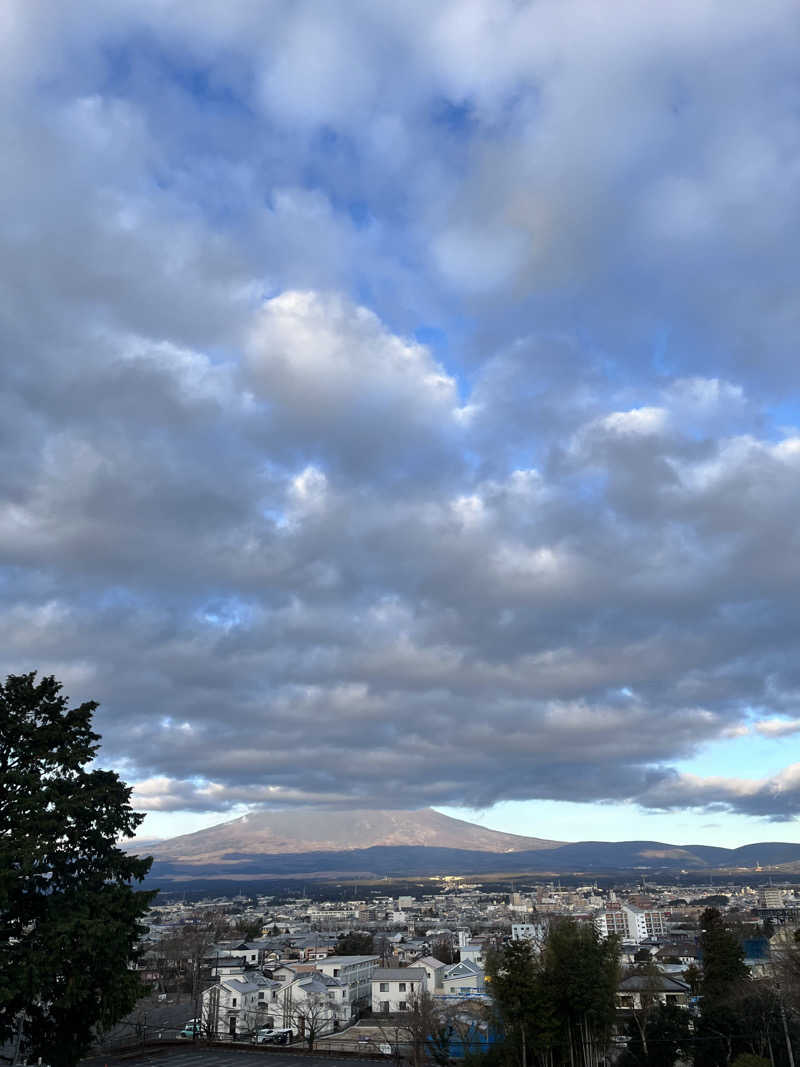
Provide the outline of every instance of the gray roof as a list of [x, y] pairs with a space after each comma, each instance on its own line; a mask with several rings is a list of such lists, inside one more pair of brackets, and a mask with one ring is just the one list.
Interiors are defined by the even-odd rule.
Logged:
[[312, 975], [307, 978], [302, 980], [298, 983], [306, 992], [323, 993], [327, 993], [328, 989], [328, 985], [322, 980], [322, 976], [318, 975]]
[[450, 965], [444, 972], [444, 977], [447, 978], [459, 974], [463, 975], [467, 974], [474, 975], [483, 973], [482, 969], [471, 960], [465, 960], [458, 963]]
[[332, 965], [356, 965], [379, 960], [380, 956], [376, 954], [374, 955], [335, 955], [327, 957], [323, 960], [318, 961], [319, 964]]
[[414, 962], [435, 969], [446, 967], [447, 965], [432, 956], [425, 956]]
[[426, 977], [426, 973], [424, 969], [420, 968], [378, 968], [373, 972], [372, 981], [423, 981]]
[[619, 990], [625, 992], [632, 992], [636, 991], [686, 993], [690, 992], [690, 987], [687, 983], [666, 974], [646, 975], [633, 975], [623, 980], [619, 985]]

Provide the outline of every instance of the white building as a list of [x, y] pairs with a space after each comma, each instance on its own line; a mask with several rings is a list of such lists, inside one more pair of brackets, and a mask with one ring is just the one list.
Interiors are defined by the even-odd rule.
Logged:
[[426, 990], [426, 970], [420, 966], [409, 968], [377, 968], [372, 975], [372, 1012], [377, 1013], [401, 1013], [410, 1011], [416, 998]]
[[318, 1035], [331, 1032], [350, 1024], [354, 1014], [354, 1004], [350, 997], [350, 991], [347, 983], [317, 972], [302, 975], [283, 990], [283, 1000], [282, 1027], [291, 1028], [302, 1038], [310, 1028]]
[[241, 969], [237, 972], [223, 977], [214, 985], [202, 992], [202, 1027], [205, 1032], [222, 1033], [235, 1037], [246, 1037], [262, 1027], [273, 1026], [276, 1015], [280, 1009], [280, 983], [267, 978], [258, 971]]
[[594, 917], [594, 925], [600, 935], [604, 937], [614, 934], [638, 944], [647, 939], [663, 937], [667, 935], [667, 927], [664, 913], [654, 909], [641, 909], [627, 904], [613, 902]]
[[513, 923], [511, 929], [511, 935], [513, 940], [526, 940], [531, 941], [536, 949], [540, 950], [544, 943], [548, 929], [544, 923]]
[[424, 968], [426, 975], [426, 990], [432, 993], [442, 988], [442, 981], [447, 965], [432, 956], [425, 956], [414, 961], [415, 968]]
[[484, 947], [483, 943], [469, 942], [459, 946], [459, 954], [461, 962], [471, 962], [475, 964], [479, 967], [483, 967], [484, 963]]
[[372, 978], [381, 958], [376, 955], [363, 956], [351, 955], [331, 956], [316, 962], [316, 970], [329, 977], [338, 979], [349, 989], [349, 1000], [351, 1004], [363, 1003], [364, 1007], [370, 1003]]
[[781, 910], [784, 906], [784, 895], [783, 890], [770, 887], [763, 887], [759, 894], [759, 906], [766, 909]]

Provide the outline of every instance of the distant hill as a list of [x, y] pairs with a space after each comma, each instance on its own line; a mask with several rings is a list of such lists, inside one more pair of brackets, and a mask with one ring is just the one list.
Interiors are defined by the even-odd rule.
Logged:
[[359, 851], [376, 847], [406, 847], [439, 848], [495, 853], [532, 851], [557, 847], [560, 842], [500, 832], [446, 816], [431, 809], [415, 811], [377, 810], [326, 811], [302, 809], [298, 810], [254, 813], [199, 831], [164, 841], [147, 843], [147, 851], [158, 859], [193, 865], [224, 864], [240, 862], [231, 858], [232, 854], [255, 856]]
[[549, 839], [502, 833], [426, 809], [419, 811], [325, 811], [309, 810], [253, 813], [207, 829], [159, 842], [135, 842], [126, 847], [154, 856], [152, 879], [180, 881], [203, 878], [262, 878], [301, 875], [305, 877], [394, 876], [519, 872], [564, 873], [576, 872], [737, 870], [800, 865], [800, 843], [758, 843], [731, 849], [701, 845], [678, 846], [649, 841], [563, 843]]

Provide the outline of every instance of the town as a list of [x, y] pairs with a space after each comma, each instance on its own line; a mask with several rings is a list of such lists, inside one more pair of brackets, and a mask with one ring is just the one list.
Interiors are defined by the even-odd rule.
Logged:
[[[703, 998], [704, 962], [702, 922], [711, 914], [734, 933], [749, 982], [776, 999], [787, 960], [796, 968], [800, 925], [800, 886], [761, 884], [657, 885], [644, 881], [603, 889], [597, 885], [521, 884], [508, 893], [467, 879], [447, 878], [389, 896], [379, 884], [361, 888], [358, 897], [345, 897], [345, 887], [314, 887], [313, 896], [274, 895], [158, 898], [147, 916], [138, 967], [153, 994], [105, 1038], [106, 1049], [147, 1041], [227, 1042], [400, 1056], [417, 1061], [415, 1042], [430, 1059], [436, 1033], [447, 1033], [447, 1060], [485, 1052], [503, 1036], [502, 1011], [498, 1011], [498, 960], [535, 960], [561, 923], [582, 931], [595, 944], [613, 944], [615, 951], [614, 1019], [599, 1058], [610, 1062], [625, 1054], [638, 1027], [658, 1007], [682, 1012], [687, 1034], [693, 1032]], [[782, 1063], [793, 1047], [787, 1027], [783, 1054], [773, 1047], [765, 1059]]]

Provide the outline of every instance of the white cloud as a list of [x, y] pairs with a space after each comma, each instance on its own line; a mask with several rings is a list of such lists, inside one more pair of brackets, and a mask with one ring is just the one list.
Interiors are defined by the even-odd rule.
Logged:
[[790, 718], [786, 719], [774, 718], [772, 719], [764, 720], [754, 723], [754, 729], [760, 734], [765, 737], [772, 738], [778, 738], [791, 735], [800, 732], [800, 718]]

